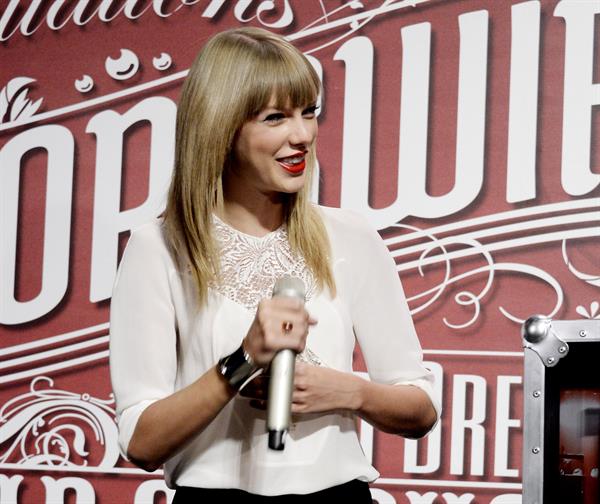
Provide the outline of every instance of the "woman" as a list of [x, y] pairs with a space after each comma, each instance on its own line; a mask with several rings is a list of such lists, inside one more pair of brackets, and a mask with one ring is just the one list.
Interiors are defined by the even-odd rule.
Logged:
[[[310, 176], [314, 168], [319, 78], [304, 56], [284, 39], [258, 28], [244, 28], [221, 33], [212, 38], [199, 54], [184, 85], [178, 111], [175, 168], [165, 216], [133, 232], [121, 262], [111, 307], [111, 376], [116, 397], [121, 449], [133, 463], [152, 471], [164, 463], [167, 485], [178, 488], [175, 499], [222, 497], [226, 491], [243, 502], [275, 496], [280, 500], [351, 497], [353, 502], [371, 502], [367, 483], [379, 475], [362, 454], [356, 430], [356, 414], [382, 430], [412, 437], [424, 435], [434, 424], [440, 412], [431, 399], [431, 374], [423, 367], [421, 352], [394, 265], [380, 238], [359, 216], [341, 210], [314, 206], [309, 201]], [[293, 420], [284, 451], [276, 452], [267, 448], [264, 411], [238, 392], [245, 382], [268, 366], [277, 351], [285, 347], [301, 353], [294, 380]], [[302, 279], [307, 289], [306, 305], [289, 298], [270, 298], [276, 279], [288, 275]], [[373, 381], [352, 374], [352, 356], [356, 335]], [[255, 397], [264, 398], [256, 386], [246, 390]]]

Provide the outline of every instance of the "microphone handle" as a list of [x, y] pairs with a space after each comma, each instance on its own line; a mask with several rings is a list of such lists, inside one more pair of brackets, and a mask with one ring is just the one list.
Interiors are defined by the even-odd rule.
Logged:
[[[290, 425], [294, 374], [296, 353], [290, 349], [285, 349], [278, 352], [271, 363], [271, 372], [267, 402], [267, 428], [269, 435], [268, 446], [274, 450], [284, 450], [285, 438]], [[299, 299], [304, 303], [306, 293], [305, 286], [301, 279], [292, 277], [288, 275], [278, 279], [275, 283], [273, 291], [273, 297], [289, 297]]]
[[291, 409], [296, 353], [290, 349], [285, 349], [278, 352], [271, 362], [271, 374], [269, 382], [269, 388], [267, 418], [267, 423], [269, 435], [268, 446], [274, 450], [284, 450], [285, 438], [291, 422]]

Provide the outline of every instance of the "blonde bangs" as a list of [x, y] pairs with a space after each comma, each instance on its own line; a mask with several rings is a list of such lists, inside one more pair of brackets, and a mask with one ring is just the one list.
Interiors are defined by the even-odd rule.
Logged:
[[310, 63], [303, 55], [292, 48], [274, 46], [263, 47], [259, 46], [255, 53], [246, 54], [247, 64], [251, 69], [243, 78], [243, 82], [240, 82], [238, 99], [243, 103], [242, 108], [246, 108], [246, 115], [244, 121], [250, 119], [268, 106], [273, 106], [278, 109], [291, 108], [304, 108], [316, 102], [321, 90], [320, 80], [316, 72]]
[[320, 91], [320, 83], [316, 73], [308, 61], [291, 61], [287, 60], [274, 65], [273, 68], [265, 69], [264, 75], [269, 75], [269, 77], [263, 81], [267, 88], [262, 97], [262, 102], [258, 108], [262, 109], [269, 105], [271, 100], [274, 99], [273, 105], [278, 109], [291, 108], [304, 108], [316, 102]]

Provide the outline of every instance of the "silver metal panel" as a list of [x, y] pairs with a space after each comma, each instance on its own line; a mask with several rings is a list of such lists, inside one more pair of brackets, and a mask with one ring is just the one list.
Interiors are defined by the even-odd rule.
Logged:
[[591, 319], [584, 319], [582, 320], [553, 320], [551, 323], [551, 327], [555, 334], [562, 340], [569, 343], [574, 342], [587, 342], [600, 341], [600, 319], [593, 320]]
[[543, 504], [544, 480], [544, 446], [546, 369], [557, 365], [560, 359], [568, 358], [569, 345], [591, 342], [600, 342], [600, 320], [567, 320], [563, 321], [553, 320], [540, 316], [534, 316], [527, 320], [522, 328], [524, 355], [524, 387], [523, 466], [523, 503], [532, 504]]
[[543, 493], [544, 445], [543, 441], [544, 433], [544, 401], [545, 367], [538, 354], [527, 347], [524, 351], [525, 366], [524, 373], [524, 418], [523, 441], [523, 503], [534, 504], [543, 504]]

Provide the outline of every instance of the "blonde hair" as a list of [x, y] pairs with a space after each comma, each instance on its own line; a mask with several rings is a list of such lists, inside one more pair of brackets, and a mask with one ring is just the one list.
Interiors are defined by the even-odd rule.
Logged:
[[[316, 73], [304, 55], [283, 38], [259, 28], [240, 28], [219, 33], [208, 41], [196, 58], [183, 85], [177, 115], [174, 171], [163, 221], [166, 237], [175, 258], [181, 266], [188, 266], [195, 279], [200, 305], [206, 301], [208, 287], [212, 280], [218, 280], [220, 265], [218, 247], [212, 234], [212, 212], [221, 209], [223, 204], [223, 173], [231, 154], [236, 134], [244, 123], [268, 106], [274, 96], [276, 109], [288, 106], [303, 108], [315, 102], [320, 90], [320, 82]], [[297, 193], [286, 195], [285, 216], [290, 244], [293, 251], [302, 256], [315, 278], [320, 289], [327, 287], [333, 298], [336, 289], [330, 263], [330, 246], [325, 227], [317, 210], [309, 201], [310, 180], [315, 164], [314, 143], [307, 157], [305, 186]]]

